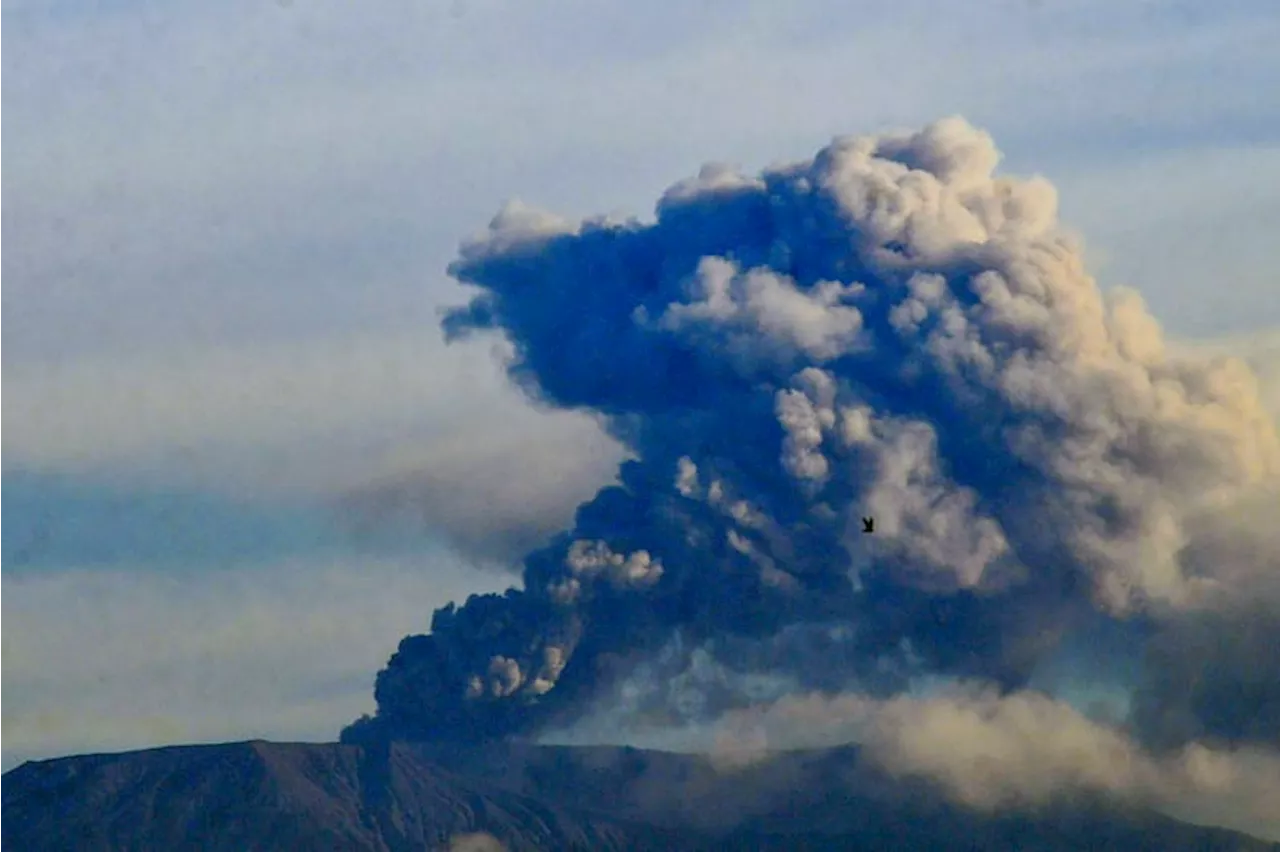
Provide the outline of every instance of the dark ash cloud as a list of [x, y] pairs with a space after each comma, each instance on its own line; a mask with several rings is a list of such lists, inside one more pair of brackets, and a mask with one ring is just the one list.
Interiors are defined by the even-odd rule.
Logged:
[[[1104, 295], [1084, 267], [1078, 243], [1056, 223], [1056, 192], [1045, 180], [999, 176], [993, 140], [958, 118], [911, 133], [837, 139], [810, 160], [747, 175], [713, 165], [665, 192], [653, 222], [597, 220], [573, 223], [523, 205], [508, 205], [449, 269], [479, 293], [443, 323], [451, 339], [490, 329], [503, 332], [515, 349], [509, 376], [540, 404], [595, 413], [630, 454], [614, 484], [578, 508], [572, 527], [524, 559], [523, 587], [436, 611], [429, 635], [406, 637], [377, 681], [378, 712], [344, 731], [347, 740], [387, 737], [468, 740], [535, 733], [571, 722], [625, 691], [636, 674], [683, 686], [659, 691], [635, 710], [670, 722], [695, 722], [787, 692], [854, 690], [884, 699], [925, 675], [974, 679], [1014, 690], [1067, 634], [1098, 614], [1132, 623], [1135, 637], [1178, 636], [1192, 618], [1230, 618], [1242, 555], [1205, 522], [1280, 478], [1280, 440], [1248, 368], [1239, 361], [1166, 350], [1157, 324], [1132, 291]], [[1214, 719], [1196, 703], [1194, 732], [1276, 740], [1275, 732]], [[862, 516], [876, 517], [875, 534], [861, 533]], [[1261, 628], [1276, 648], [1275, 619]]]

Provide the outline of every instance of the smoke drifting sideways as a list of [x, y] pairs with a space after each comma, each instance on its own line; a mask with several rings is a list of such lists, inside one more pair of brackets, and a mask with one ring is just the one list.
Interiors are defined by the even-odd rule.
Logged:
[[[1126, 645], [1152, 649], [1133, 702], [1143, 738], [1166, 745], [1198, 738], [1280, 742], [1280, 668], [1264, 673], [1280, 645], [1278, 552], [1224, 531], [1280, 481], [1280, 437], [1242, 361], [1166, 351], [1159, 327], [1134, 292], [1103, 293], [1086, 270], [1079, 242], [1056, 222], [1056, 190], [1046, 181], [997, 175], [998, 153], [989, 135], [954, 117], [913, 132], [837, 139], [811, 159], [749, 175], [715, 164], [664, 193], [652, 222], [595, 219], [574, 223], [514, 202], [494, 219], [487, 234], [464, 245], [449, 273], [479, 293], [443, 320], [448, 337], [500, 330], [515, 348], [508, 375], [540, 404], [592, 413], [631, 454], [612, 485], [578, 508], [573, 526], [524, 559], [523, 587], [436, 610], [429, 634], [406, 637], [376, 681], [377, 712], [345, 729], [343, 740], [529, 738], [610, 705], [654, 724], [687, 725], [790, 695], [854, 693], [887, 701], [931, 677], [982, 684], [1008, 695], [1026, 686], [1039, 665], [1101, 618], [1118, 624]], [[1235, 639], [1205, 647], [1205, 632]]]

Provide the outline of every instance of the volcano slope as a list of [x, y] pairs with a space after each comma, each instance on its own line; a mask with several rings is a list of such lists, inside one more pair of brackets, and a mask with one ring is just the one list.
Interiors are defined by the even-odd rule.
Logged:
[[615, 747], [559, 747], [507, 743], [473, 746], [403, 743], [362, 746], [335, 744], [285, 744], [256, 741], [218, 745], [187, 746], [29, 762], [3, 775], [3, 849], [10, 850], [338, 850], [381, 852], [408, 850], [680, 850], [813, 849], [1230, 850], [1242, 852], [1280, 848], [1235, 832], [1186, 824], [1154, 813], [1077, 797], [1015, 816], [992, 817], [955, 807], [927, 785], [886, 779], [860, 761], [854, 748], [782, 753], [743, 767], [726, 767], [707, 757]]

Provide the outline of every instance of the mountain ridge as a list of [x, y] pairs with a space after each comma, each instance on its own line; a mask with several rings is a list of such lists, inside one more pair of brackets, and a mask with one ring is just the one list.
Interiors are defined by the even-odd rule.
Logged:
[[856, 747], [781, 753], [755, 765], [726, 770], [707, 757], [611, 746], [581, 747], [496, 743], [480, 746], [398, 742], [378, 744], [286, 743], [253, 740], [29, 761], [3, 775], [3, 849], [8, 850], [262, 850], [307, 849], [364, 852], [449, 849], [452, 840], [478, 832], [490, 834], [511, 850], [575, 850], [886, 849], [1058, 849], [1274, 850], [1280, 846], [1223, 829], [1194, 826], [1157, 814], [1100, 802], [1075, 801], [1032, 814], [985, 816], [950, 806], [921, 784], [887, 782], [858, 760]]

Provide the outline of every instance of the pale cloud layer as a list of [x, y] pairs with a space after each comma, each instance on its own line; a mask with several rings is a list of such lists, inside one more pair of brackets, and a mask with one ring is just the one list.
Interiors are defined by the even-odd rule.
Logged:
[[486, 344], [450, 346], [430, 331], [424, 335], [370, 336], [342, 342], [186, 350], [160, 362], [141, 357], [81, 359], [70, 363], [7, 369], [4, 393], [12, 413], [3, 437], [6, 466], [13, 469], [122, 481], [140, 486], [209, 490], [250, 502], [303, 499], [330, 503], [352, 527], [407, 527], [436, 533], [474, 559], [506, 563], [565, 524], [581, 501], [614, 477], [621, 450], [587, 415], [536, 410], [499, 376], [501, 351]]
[[984, 811], [1040, 807], [1067, 793], [1101, 793], [1160, 808], [1173, 815], [1280, 840], [1280, 754], [1261, 748], [1226, 750], [1193, 741], [1172, 754], [1154, 754], [1143, 749], [1122, 730], [1092, 721], [1070, 706], [1033, 691], [1001, 695], [989, 689], [958, 684], [931, 695], [876, 699], [858, 695], [790, 697], [725, 718], [714, 734], [721, 763], [728, 768], [762, 759], [772, 749], [825, 747], [850, 742], [861, 743], [869, 759], [894, 775], [929, 778], [961, 803]]
[[[1270, 265], [1262, 238], [1276, 213], [1241, 210], [1211, 219], [1193, 211], [1235, 205], [1241, 188], [1269, 186], [1280, 116], [1264, 82], [1274, 78], [1280, 19], [1263, 3], [1215, 3], [1213, 15], [1152, 4], [990, 2], [945, 16], [930, 3], [676, 4], [647, 7], [642, 19], [620, 3], [544, 6], [503, 2], [344, 5], [318, 0], [286, 4], [237, 2], [205, 8], [151, 3], [64, 13], [45, 3], [6, 6], [5, 98], [10, 116], [4, 258], [11, 358], [67, 358], [74, 354], [167, 349], [192, 340], [212, 344], [429, 326], [436, 302], [450, 298], [442, 271], [464, 222], [478, 222], [511, 192], [566, 211], [644, 205], [667, 179], [714, 155], [757, 166], [770, 157], [800, 155], [836, 132], [922, 122], [956, 111], [993, 130], [1012, 153], [1012, 167], [1049, 170], [1072, 210], [1071, 173], [1103, 204], [1132, 196], [1124, 182], [1195, 199], [1174, 250], [1195, 268], [1171, 262], [1139, 281], [1162, 319], [1195, 326], [1203, 312], [1161, 293], [1191, 294], [1213, 238], [1236, 247], [1225, 273], [1242, 293], [1227, 300], [1233, 320], [1278, 321], [1241, 308]], [[1089, 234], [1120, 256], [1128, 244], [1092, 229]], [[1145, 227], [1141, 219], [1114, 223], [1122, 232]]]
[[31, 575], [5, 576], [3, 605], [4, 769], [27, 759], [74, 753], [253, 738], [332, 741], [343, 724], [371, 707], [373, 675], [403, 634], [423, 629], [432, 608], [471, 591], [503, 589], [509, 581], [504, 576], [473, 572], [437, 552], [414, 558], [315, 557], [190, 575], [179, 567], [100, 571], [72, 568]]
[[16, 412], [3, 436], [6, 461], [13, 467], [79, 472], [153, 471], [179, 480], [253, 491], [336, 491], [441, 462], [455, 467], [490, 445], [571, 443], [589, 451], [608, 448], [591, 420], [569, 413], [534, 410], [500, 375], [501, 352], [488, 345], [446, 346], [438, 333], [426, 328], [421, 334], [373, 335], [344, 340], [179, 350], [162, 360], [143, 357], [87, 358], [61, 363], [13, 367], [6, 371], [5, 397]]

